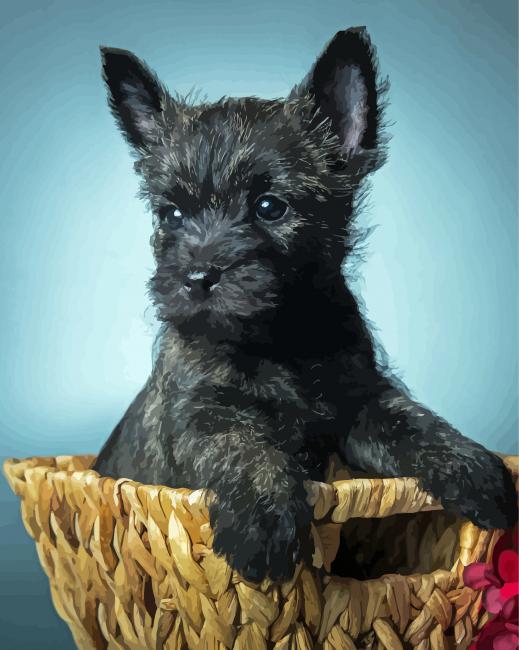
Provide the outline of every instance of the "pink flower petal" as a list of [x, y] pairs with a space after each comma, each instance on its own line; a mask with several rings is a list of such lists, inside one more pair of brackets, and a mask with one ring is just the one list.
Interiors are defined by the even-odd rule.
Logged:
[[507, 530], [500, 538], [497, 542], [492, 555], [492, 561], [495, 573], [499, 574], [498, 563], [499, 557], [505, 550], [512, 549], [518, 551], [519, 549], [519, 526], [517, 523], [513, 529]]
[[511, 582], [509, 583], [519, 582], [519, 554], [514, 550], [504, 550], [500, 555], [498, 559], [498, 569], [499, 575], [504, 582]]
[[505, 601], [501, 614], [501, 617], [506, 621], [510, 623], [516, 623], [516, 621], [519, 626], [519, 595], [516, 595]]
[[463, 573], [463, 580], [465, 585], [476, 590], [489, 587], [489, 586], [493, 585], [497, 587], [502, 585], [501, 583], [495, 574], [491, 565], [483, 563], [476, 563], [466, 566]]
[[477, 650], [493, 650], [493, 641], [496, 636], [506, 631], [503, 622], [500, 618], [493, 618], [485, 624], [476, 638]]
[[500, 613], [502, 609], [505, 602], [501, 595], [501, 590], [498, 588], [493, 586], [484, 591], [483, 601], [485, 609], [490, 613], [496, 614]]
[[519, 582], [507, 582], [500, 590], [501, 596], [504, 601], [508, 600], [519, 594]]
[[519, 647], [519, 636], [512, 633], [505, 632], [497, 635], [493, 640], [493, 650], [517, 650]]

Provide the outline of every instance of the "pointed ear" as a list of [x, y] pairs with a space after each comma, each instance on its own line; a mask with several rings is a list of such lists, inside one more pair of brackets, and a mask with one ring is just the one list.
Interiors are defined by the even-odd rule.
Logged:
[[103, 76], [108, 88], [109, 104], [113, 114], [123, 134], [130, 144], [137, 148], [145, 148], [153, 139], [154, 132], [156, 132], [157, 122], [162, 113], [167, 92], [150, 69], [131, 52], [115, 48], [101, 47]]
[[357, 153], [377, 147], [380, 125], [380, 109], [378, 101], [376, 59], [367, 30], [363, 27], [356, 27], [337, 33], [324, 50], [303, 82], [292, 91], [291, 98], [310, 94], [313, 101], [317, 119], [324, 117], [330, 118], [333, 128], [340, 141], [342, 153], [346, 159]]

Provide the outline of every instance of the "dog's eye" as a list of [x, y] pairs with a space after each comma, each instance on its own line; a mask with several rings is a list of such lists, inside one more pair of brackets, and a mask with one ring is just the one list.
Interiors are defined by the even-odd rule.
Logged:
[[288, 206], [285, 202], [272, 195], [265, 195], [256, 200], [255, 208], [256, 216], [266, 221], [274, 221], [279, 219], [284, 216], [287, 210]]
[[183, 221], [183, 214], [181, 210], [175, 204], [171, 204], [160, 209], [159, 214], [161, 222], [167, 223], [170, 228], [178, 228], [182, 225]]

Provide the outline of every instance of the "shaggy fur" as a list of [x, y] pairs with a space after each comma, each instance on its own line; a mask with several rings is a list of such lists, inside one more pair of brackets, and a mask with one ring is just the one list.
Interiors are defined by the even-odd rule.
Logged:
[[383, 84], [378, 83], [374, 53], [366, 30], [356, 27], [336, 34], [303, 82], [285, 100], [233, 99], [198, 105], [168, 93], [151, 71], [130, 52], [102, 47], [103, 68], [113, 114], [136, 155], [136, 169], [142, 178], [142, 191], [155, 217], [153, 244], [157, 267], [149, 287], [163, 325], [152, 374], [99, 454], [94, 468], [105, 476], [127, 477], [146, 483], [210, 489], [215, 496], [209, 507], [215, 550], [248, 580], [289, 578], [300, 558], [309, 553], [309, 527], [313, 512], [305, 497], [305, 480], [322, 480], [330, 453], [337, 452], [347, 465], [378, 476], [416, 476], [448, 509], [466, 516], [481, 527], [509, 527], [518, 519], [514, 486], [501, 460], [412, 399], [402, 384], [376, 362], [374, 345], [356, 301], [340, 274], [344, 255], [351, 255], [356, 236], [353, 217], [365, 177], [383, 163], [385, 155], [382, 121]]

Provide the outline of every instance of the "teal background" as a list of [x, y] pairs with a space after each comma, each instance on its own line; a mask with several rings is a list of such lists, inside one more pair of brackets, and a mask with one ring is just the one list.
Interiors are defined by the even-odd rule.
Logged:
[[[393, 121], [390, 162], [374, 177], [371, 207], [362, 215], [363, 224], [380, 224], [370, 238], [358, 288], [387, 352], [416, 396], [468, 435], [494, 449], [517, 453], [517, 327], [518, 323], [517, 202], [517, 3], [444, 0], [243, 1], [151, 1], [3, 0], [0, 9], [0, 62], [1, 196], [0, 280], [2, 297], [0, 387], [0, 456], [96, 452], [144, 381], [150, 368], [154, 324], [144, 288], [153, 264], [149, 248], [150, 218], [135, 197], [137, 186], [129, 153], [109, 114], [100, 77], [98, 44], [129, 48], [148, 61], [170, 88], [185, 92], [195, 84], [213, 100], [224, 94], [282, 96], [303, 77], [325, 43], [338, 29], [365, 23], [378, 47], [382, 73], [391, 76], [392, 88], [388, 118]], [[47, 582], [37, 562], [35, 550], [20, 521], [17, 502], [0, 479], [0, 640], [3, 648], [72, 648], [70, 633], [51, 608]]]

